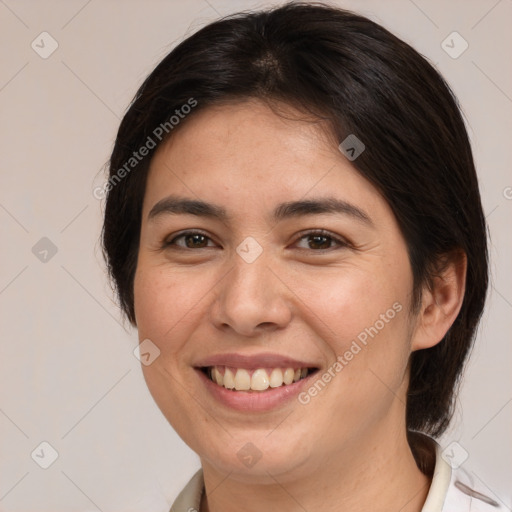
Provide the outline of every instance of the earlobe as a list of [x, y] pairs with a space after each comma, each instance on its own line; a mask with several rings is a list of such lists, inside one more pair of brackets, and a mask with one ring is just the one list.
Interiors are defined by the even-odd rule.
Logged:
[[441, 341], [455, 320], [461, 308], [464, 299], [466, 278], [467, 262], [466, 254], [461, 250], [457, 250], [445, 255], [439, 265], [440, 269], [431, 279], [431, 286], [423, 288], [421, 309], [417, 315], [415, 331], [411, 341], [411, 347], [412, 351], [430, 348]]

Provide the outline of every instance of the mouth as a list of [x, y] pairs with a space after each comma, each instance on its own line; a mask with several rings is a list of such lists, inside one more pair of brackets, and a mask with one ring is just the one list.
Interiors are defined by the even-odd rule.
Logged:
[[[214, 408], [215, 414], [220, 414], [226, 409], [234, 410], [244, 413], [261, 413], [270, 412], [288, 406], [293, 406], [294, 400], [305, 387], [311, 384], [315, 374], [320, 371], [320, 365], [316, 365], [310, 361], [294, 359], [284, 354], [270, 353], [247, 354], [237, 353], [220, 353], [197, 360], [193, 366], [208, 400]], [[221, 408], [215, 407], [220, 404]]]
[[311, 367], [266, 367], [249, 369], [247, 368], [239, 368], [221, 365], [216, 365], [198, 368], [211, 382], [222, 388], [236, 392], [247, 392], [264, 393], [276, 389], [290, 386], [300, 381], [317, 372], [319, 368]]

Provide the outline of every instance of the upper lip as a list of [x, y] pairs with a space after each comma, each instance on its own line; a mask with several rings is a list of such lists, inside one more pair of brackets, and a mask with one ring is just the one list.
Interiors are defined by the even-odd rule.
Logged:
[[262, 368], [318, 368], [316, 364], [299, 360], [283, 355], [268, 353], [264, 353], [251, 355], [247, 355], [236, 353], [226, 353], [213, 355], [200, 360], [193, 366], [198, 367], [225, 366], [231, 367], [249, 369], [247, 370]]

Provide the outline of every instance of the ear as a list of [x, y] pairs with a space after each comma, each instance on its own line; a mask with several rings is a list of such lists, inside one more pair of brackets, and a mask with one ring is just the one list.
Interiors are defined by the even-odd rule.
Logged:
[[461, 249], [444, 255], [438, 266], [439, 270], [431, 279], [430, 286], [425, 286], [422, 292], [422, 302], [420, 310], [417, 314], [416, 327], [411, 342], [411, 351], [429, 348], [441, 341], [455, 320], [461, 308], [465, 292], [467, 261], [466, 255]]

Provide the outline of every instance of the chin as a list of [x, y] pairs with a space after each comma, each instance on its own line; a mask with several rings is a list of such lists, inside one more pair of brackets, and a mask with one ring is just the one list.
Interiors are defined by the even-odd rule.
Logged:
[[[311, 467], [309, 450], [305, 450], [295, 438], [284, 435], [280, 438], [277, 434], [274, 439], [267, 438], [259, 431], [256, 435], [249, 430], [243, 435], [242, 433], [234, 437], [227, 436], [215, 443], [210, 443], [206, 446], [190, 446], [199, 456], [203, 466], [225, 475], [230, 474], [230, 478], [253, 484], [258, 480], [262, 484], [276, 484], [274, 478], [286, 480], [286, 476], [295, 478], [303, 472], [305, 476], [310, 473]], [[202, 437], [203, 442], [206, 437]]]

